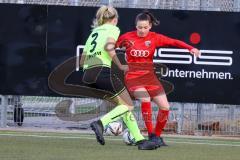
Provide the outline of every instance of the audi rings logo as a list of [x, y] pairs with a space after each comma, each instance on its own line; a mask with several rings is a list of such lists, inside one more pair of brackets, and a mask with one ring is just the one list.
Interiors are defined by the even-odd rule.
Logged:
[[131, 56], [136, 57], [148, 57], [149, 55], [149, 51], [147, 50], [136, 50], [134, 49], [130, 51]]

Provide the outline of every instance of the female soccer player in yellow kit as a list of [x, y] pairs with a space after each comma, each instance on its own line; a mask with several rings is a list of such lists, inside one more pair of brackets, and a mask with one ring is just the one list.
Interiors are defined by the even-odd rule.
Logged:
[[[136, 141], [139, 150], [151, 150], [156, 148], [155, 143], [146, 140], [141, 134], [134, 116], [131, 111], [134, 107], [131, 99], [128, 92], [125, 88], [124, 83], [115, 74], [111, 74], [111, 65], [112, 61], [117, 65], [120, 70], [124, 71], [128, 71], [128, 66], [121, 64], [117, 57], [114, 49], [111, 49], [117, 40], [120, 33], [120, 29], [116, 26], [118, 22], [118, 15], [117, 10], [110, 6], [103, 6], [98, 9], [96, 15], [96, 19], [94, 20], [93, 29], [86, 42], [80, 62], [80, 65], [83, 66], [84, 74], [83, 80], [86, 85], [112, 93], [114, 96], [110, 97], [116, 105], [114, 109], [105, 115], [99, 120], [91, 123], [90, 125], [93, 131], [95, 132], [97, 140], [100, 144], [104, 145], [105, 141], [103, 135], [103, 131], [105, 126], [111, 122], [115, 121], [120, 118], [122, 118], [129, 130], [133, 135]], [[113, 84], [113, 80], [116, 85]]]

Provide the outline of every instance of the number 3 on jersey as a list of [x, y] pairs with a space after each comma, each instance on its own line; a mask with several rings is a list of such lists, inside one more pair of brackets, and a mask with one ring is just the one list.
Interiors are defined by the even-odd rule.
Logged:
[[91, 43], [92, 47], [91, 51], [90, 49], [91, 54], [95, 49], [97, 45], [96, 38], [97, 40], [98, 35], [97, 31], [96, 33], [92, 34], [92, 36], [91, 36], [93, 39]]

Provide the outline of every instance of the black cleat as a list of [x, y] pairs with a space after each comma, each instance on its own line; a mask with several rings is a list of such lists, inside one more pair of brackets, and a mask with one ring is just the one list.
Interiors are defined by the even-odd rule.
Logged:
[[158, 137], [154, 134], [150, 134], [149, 136], [149, 140], [155, 143], [156, 147], [167, 146], [168, 146], [164, 141], [162, 137]]
[[155, 134], [150, 134], [149, 137], [149, 141], [153, 142], [157, 148], [161, 147], [161, 144], [159, 142], [158, 136], [157, 138]]
[[95, 121], [90, 124], [90, 126], [95, 133], [97, 141], [102, 145], [106, 144], [105, 143], [105, 141], [103, 135], [103, 126], [101, 121], [99, 120], [97, 121]]
[[158, 137], [160, 145], [162, 146], [166, 146], [164, 147], [168, 146], [164, 141], [162, 137]]
[[157, 148], [155, 144], [155, 143], [152, 142], [144, 139], [145, 140], [141, 140], [137, 142], [136, 141], [136, 145], [137, 145], [139, 150], [153, 150]]

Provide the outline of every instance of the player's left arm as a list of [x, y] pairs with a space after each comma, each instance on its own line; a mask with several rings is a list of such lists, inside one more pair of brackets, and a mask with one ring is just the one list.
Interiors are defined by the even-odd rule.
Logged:
[[159, 34], [157, 38], [158, 42], [157, 42], [159, 46], [175, 46], [173, 47], [188, 49], [190, 53], [198, 57], [199, 57], [201, 53], [200, 52], [198, 49], [182, 41], [175, 39], [162, 35]]
[[88, 50], [89, 46], [88, 48], [88, 41], [90, 40], [87, 40], [84, 46], [83, 51], [81, 55], [80, 61], [79, 64], [80, 67], [83, 67], [85, 59], [87, 55]]
[[192, 48], [190, 51], [190, 53], [196, 56], [197, 57], [199, 57], [201, 53], [197, 48]]
[[83, 66], [85, 60], [86, 54], [86, 52], [83, 52], [81, 56], [80, 63], [80, 67], [84, 67]]

